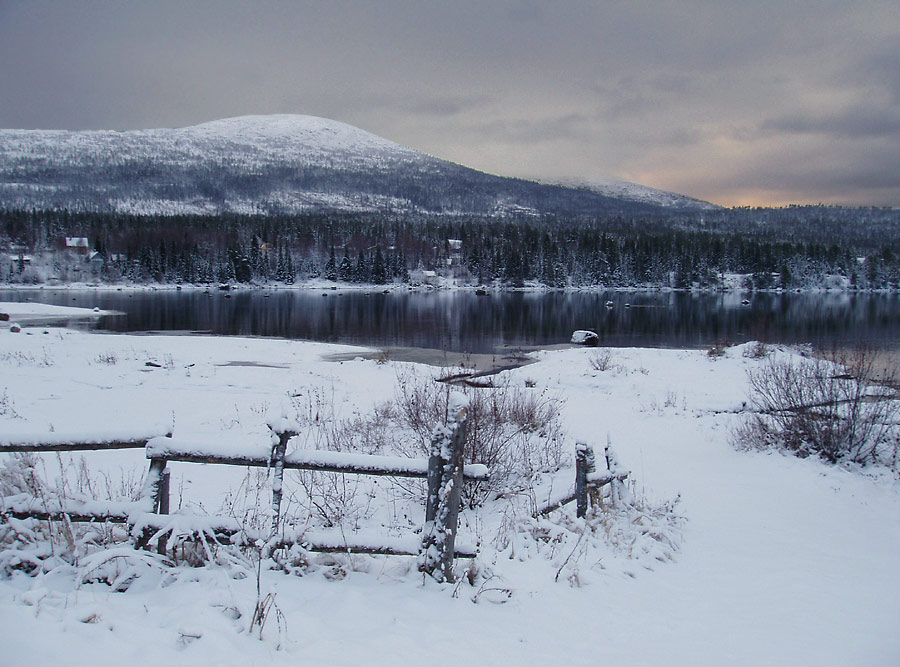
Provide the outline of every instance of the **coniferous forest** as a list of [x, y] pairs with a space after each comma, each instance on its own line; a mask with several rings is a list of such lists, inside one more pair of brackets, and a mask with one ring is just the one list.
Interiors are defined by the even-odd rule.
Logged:
[[[4, 249], [0, 281], [10, 283], [40, 283], [46, 280], [184, 284], [297, 282], [316, 278], [346, 283], [416, 282], [425, 270], [466, 284], [516, 287], [539, 284], [552, 288], [596, 286], [623, 287], [721, 288], [727, 275], [742, 274], [740, 287], [749, 289], [810, 288], [839, 285], [851, 289], [897, 289], [900, 282], [900, 210], [811, 206], [774, 209], [733, 209], [596, 217], [517, 216], [489, 217], [390, 215], [370, 213], [325, 212], [277, 215], [204, 215], [142, 216], [104, 212], [0, 210], [0, 249]], [[66, 237], [87, 237], [90, 253], [74, 258], [66, 250]]]

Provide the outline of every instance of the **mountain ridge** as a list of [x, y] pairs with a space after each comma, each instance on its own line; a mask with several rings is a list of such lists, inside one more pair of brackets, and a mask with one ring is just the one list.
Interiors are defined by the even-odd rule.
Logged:
[[0, 198], [8, 208], [64, 209], [169, 215], [184, 213], [294, 213], [336, 211], [488, 216], [502, 218], [523, 215], [591, 216], [641, 214], [674, 210], [700, 210], [714, 205], [642, 186], [640, 197], [629, 191], [599, 190], [581, 185], [550, 184], [490, 174], [422, 153], [349, 124], [314, 116], [279, 114], [221, 119], [187, 127], [120, 131], [0, 130]]

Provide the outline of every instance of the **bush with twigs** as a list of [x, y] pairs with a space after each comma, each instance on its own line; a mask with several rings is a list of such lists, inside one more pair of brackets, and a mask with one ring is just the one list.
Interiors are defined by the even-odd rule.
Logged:
[[749, 372], [753, 413], [734, 433], [734, 441], [739, 447], [759, 449], [776, 448], [793, 452], [802, 457], [814, 455], [833, 463], [845, 461], [863, 465], [882, 464], [898, 470], [898, 446], [900, 442], [900, 402], [895, 374], [878, 366], [876, 354], [869, 350], [835, 351], [821, 357], [773, 355]]

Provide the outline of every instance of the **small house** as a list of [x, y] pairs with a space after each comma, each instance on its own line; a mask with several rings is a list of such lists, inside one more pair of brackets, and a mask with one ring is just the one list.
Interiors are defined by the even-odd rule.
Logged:
[[87, 255], [90, 250], [89, 242], [87, 237], [65, 237], [65, 245], [66, 249], [82, 254]]
[[414, 284], [423, 284], [433, 286], [438, 286], [439, 280], [437, 273], [432, 270], [424, 270], [420, 268], [409, 271], [410, 281]]

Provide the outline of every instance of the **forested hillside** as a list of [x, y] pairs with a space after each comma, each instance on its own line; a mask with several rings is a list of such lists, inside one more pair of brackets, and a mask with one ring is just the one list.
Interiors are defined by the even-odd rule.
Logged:
[[[896, 289], [900, 281], [900, 212], [889, 209], [850, 209], [827, 207], [794, 207], [782, 209], [744, 209], [607, 217], [508, 216], [502, 219], [467, 216], [420, 216], [333, 212], [293, 215], [213, 215], [143, 216], [87, 212], [0, 210], [0, 247], [7, 249], [0, 277], [5, 283], [40, 282], [50, 279], [148, 283], [285, 283], [316, 278], [346, 282], [378, 284], [415, 281], [423, 269], [468, 284], [572, 286], [722, 288], [727, 274], [746, 274], [741, 287], [760, 289], [835, 286], [864, 289]], [[65, 251], [65, 237], [87, 237], [91, 252], [83, 257]]]

